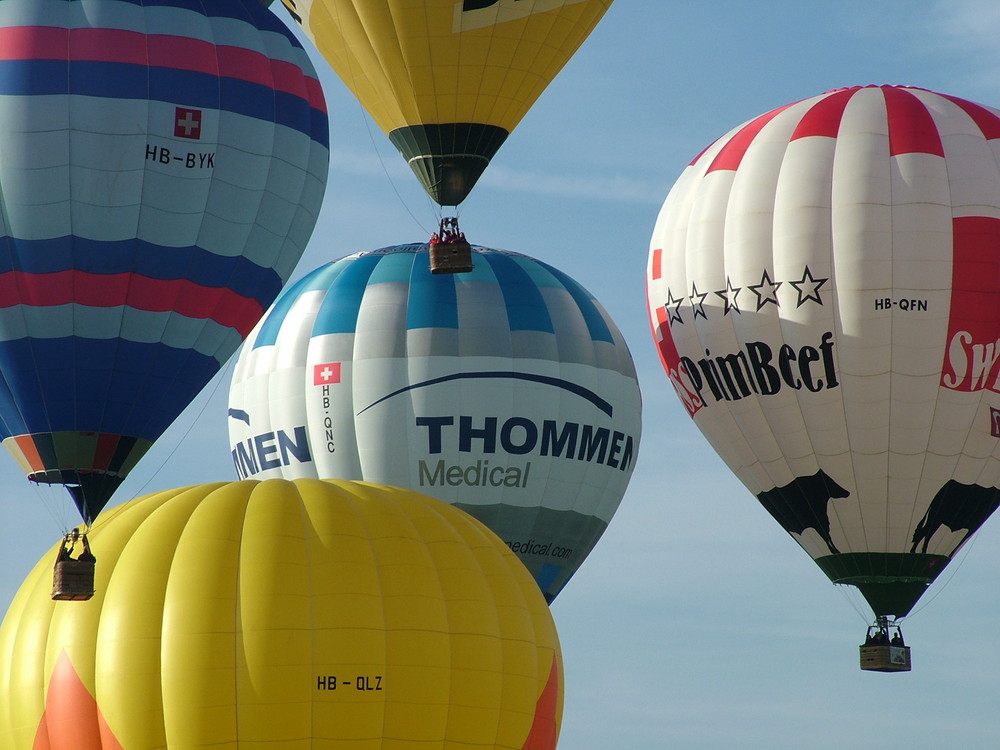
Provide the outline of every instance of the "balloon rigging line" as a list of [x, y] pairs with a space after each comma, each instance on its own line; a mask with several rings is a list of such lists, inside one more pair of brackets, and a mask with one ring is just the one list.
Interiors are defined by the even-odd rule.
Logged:
[[[231, 380], [231, 372], [234, 367], [235, 357], [231, 356], [224, 366], [214, 376], [214, 385], [211, 393], [204, 397], [202, 405], [196, 416], [191, 421], [180, 439], [173, 441], [173, 446], [169, 453], [160, 461], [158, 465], [132, 496], [134, 498], [142, 494], [148, 486], [158, 475], [167, 462], [174, 456], [180, 445], [184, 443], [196, 425], [201, 419], [213, 398], [216, 394], [225, 376], [229, 374]], [[204, 389], [199, 395], [204, 396]]]
[[[371, 126], [372, 119], [346, 80], [340, 77], [354, 100], [355, 104], [367, 131], [370, 143], [385, 176], [397, 199], [420, 230], [425, 233], [429, 232], [409, 207], [403, 198], [388, 170], [377, 145]], [[349, 60], [351, 84], [356, 84], [358, 75], [354, 70], [353, 61]], [[335, 28], [342, 29], [338, 15], [335, 21]], [[348, 45], [341, 30], [340, 37], [341, 44]], [[328, 66], [331, 71], [333, 66]], [[300, 26], [302, 21], [298, 19]]]
[[974, 534], [967, 544], [963, 545], [960, 556], [955, 565], [948, 565], [949, 574], [942, 580], [933, 587], [933, 591], [927, 600], [922, 600], [920, 605], [912, 614], [917, 614], [934, 601], [952, 582], [959, 569], [963, 566], [970, 552], [978, 537], [978, 534]]
[[357, 106], [366, 129], [373, 150], [378, 160], [384, 174], [399, 202], [420, 230], [426, 233], [430, 233], [410, 208], [400, 192], [386, 165], [385, 161], [379, 149], [371, 128], [371, 119], [360, 102], [356, 100]]
[[[65, 507], [65, 490], [63, 485], [47, 485], [43, 487], [42, 484], [28, 480], [33, 487], [35, 493], [54, 524], [64, 536], [76, 524], [67, 522], [66, 515], [63, 511]], [[56, 493], [60, 499], [55, 498]]]
[[859, 593], [856, 588], [850, 585], [835, 584], [835, 586], [846, 603], [853, 609], [860, 619], [867, 624], [871, 624], [871, 617], [866, 613], [864, 605], [861, 604], [858, 599]]

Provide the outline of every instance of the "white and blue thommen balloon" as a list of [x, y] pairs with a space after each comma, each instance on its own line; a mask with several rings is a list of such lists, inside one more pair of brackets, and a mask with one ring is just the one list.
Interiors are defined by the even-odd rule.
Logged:
[[418, 490], [464, 509], [496, 532], [526, 564], [550, 602], [557, 595], [598, 541], [620, 503], [635, 463], [641, 428], [641, 399], [632, 358], [619, 330], [599, 303], [572, 278], [544, 263], [513, 252], [473, 247], [473, 271], [463, 274], [431, 275], [426, 244], [410, 244], [355, 254], [316, 269], [283, 293], [244, 343], [230, 391], [230, 440], [237, 473], [244, 477], [315, 477], [365, 480]]

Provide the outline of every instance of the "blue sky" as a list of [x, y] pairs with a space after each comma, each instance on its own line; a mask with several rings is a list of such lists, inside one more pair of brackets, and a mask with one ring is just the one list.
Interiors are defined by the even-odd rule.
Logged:
[[[592, 36], [510, 137], [461, 210], [462, 228], [478, 244], [527, 253], [565, 270], [596, 295], [616, 320], [633, 350], [644, 398], [644, 431], [635, 472], [622, 506], [601, 542], [552, 608], [563, 646], [567, 683], [560, 749], [743, 748], [993, 747], [1000, 723], [995, 706], [1000, 655], [1000, 597], [994, 581], [1000, 568], [1000, 519], [992, 519], [964, 549], [903, 625], [915, 664], [910, 674], [860, 673], [857, 648], [868, 620], [861, 598], [833, 585], [720, 462], [681, 407], [662, 373], [646, 322], [644, 280], [649, 240], [660, 204], [683, 167], [709, 142], [747, 119], [789, 102], [836, 87], [871, 83], [912, 84], [1000, 107], [1000, 8], [994, 0], [787, 2], [618, 0]], [[331, 171], [323, 215], [295, 276], [351, 252], [427, 238], [437, 214], [392, 146], [317, 56], [331, 112]], [[123, 487], [115, 502], [161, 488], [233, 478], [226, 432], [227, 369], [168, 431]], [[5, 543], [0, 550], [0, 606], [6, 606], [25, 574], [74, 519], [67, 499], [29, 486], [10, 459], [0, 455], [0, 485], [6, 510]]]

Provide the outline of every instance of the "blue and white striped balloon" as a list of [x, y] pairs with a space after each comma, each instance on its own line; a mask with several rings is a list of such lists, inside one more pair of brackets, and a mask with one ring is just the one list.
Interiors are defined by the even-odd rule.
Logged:
[[428, 245], [413, 244], [356, 254], [315, 270], [284, 292], [246, 341], [236, 366], [230, 393], [230, 439], [238, 475], [360, 479], [422, 491], [464, 509], [491, 528], [519, 555], [551, 602], [597, 542], [618, 507], [632, 473], [641, 431], [641, 397], [630, 353], [618, 329], [600, 304], [574, 280], [547, 264], [516, 253], [473, 246], [473, 272], [435, 276], [429, 271]]
[[138, 459], [227, 360], [276, 296], [304, 250], [320, 208], [327, 175], [328, 127], [323, 94], [305, 50], [283, 24], [256, 0], [3, 0], [0, 4], [0, 436], [31, 480], [71, 485], [83, 518], [91, 521]]

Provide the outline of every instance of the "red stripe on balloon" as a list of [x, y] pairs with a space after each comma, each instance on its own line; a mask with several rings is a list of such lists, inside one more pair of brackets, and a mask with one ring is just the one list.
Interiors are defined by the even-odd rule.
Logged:
[[1000, 371], [997, 360], [990, 352], [995, 352], [997, 332], [1000, 327], [1000, 295], [996, 281], [1000, 276], [1000, 261], [996, 249], [1000, 243], [1000, 219], [987, 216], [967, 216], [953, 218], [954, 248], [951, 301], [949, 315], [948, 339], [940, 383], [946, 388], [962, 391], [1000, 390], [997, 384]]
[[809, 109], [801, 119], [792, 134], [790, 141], [808, 137], [824, 137], [837, 138], [841, 121], [848, 102], [858, 89], [858, 87], [836, 91], [821, 99]]
[[692, 166], [699, 161], [702, 157], [718, 140], [717, 139], [711, 143], [699, 152], [691, 161], [688, 166]]
[[63, 59], [68, 57], [69, 30], [61, 28], [26, 26], [28, 27], [8, 27], [0, 28], [0, 60]]
[[203, 286], [184, 279], [161, 280], [131, 273], [109, 274], [95, 274], [72, 270], [46, 274], [32, 274], [16, 271], [0, 274], [0, 308], [24, 305], [39, 307], [73, 304], [101, 308], [124, 306], [148, 312], [175, 312], [194, 319], [210, 319], [221, 325], [236, 329], [245, 338], [263, 314], [263, 308], [256, 300], [242, 296], [230, 289]]
[[[148, 64], [152, 66], [188, 70], [214, 75], [227, 75], [269, 85], [271, 81], [264, 81], [256, 73], [253, 65], [245, 71], [248, 75], [232, 75], [232, 71], [223, 74], [222, 50], [226, 49], [198, 39], [168, 35], [148, 35]], [[134, 61], [145, 65], [147, 61]], [[122, 60], [120, 62], [133, 62]], [[119, 60], [108, 60], [114, 62]]]
[[1000, 139], [1000, 116], [995, 112], [975, 103], [953, 96], [941, 94], [941, 96], [958, 106], [974, 121], [984, 137], [988, 140]]
[[[99, 28], [62, 29], [49, 27], [21, 26], [0, 29], [0, 60], [71, 60], [139, 65], [191, 71], [247, 81], [307, 99], [311, 107], [326, 112], [325, 100], [318, 81], [310, 78], [296, 65], [244, 48], [220, 45], [188, 37]], [[303, 77], [307, 82], [303, 91]]]
[[749, 122], [733, 135], [718, 153], [706, 172], [734, 170], [738, 168], [748, 148], [763, 128], [775, 117], [789, 107], [794, 105], [789, 104], [762, 115]]
[[885, 98], [888, 126], [890, 156], [896, 156], [912, 153], [921, 153], [944, 157], [943, 145], [936, 125], [930, 113], [923, 102], [906, 89], [884, 85], [881, 89]]
[[662, 249], [658, 248], [652, 251], [653, 257], [651, 267], [651, 277], [654, 281], [660, 279], [662, 275]]
[[119, 445], [122, 440], [122, 436], [114, 434], [104, 433], [96, 433], [97, 442], [95, 448], [94, 454], [90, 463], [90, 468], [98, 470], [109, 470]]

